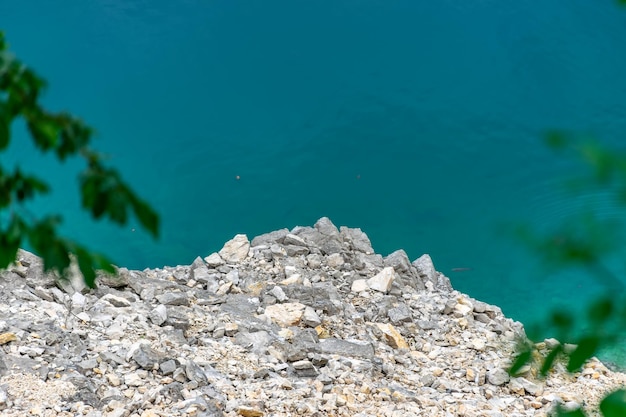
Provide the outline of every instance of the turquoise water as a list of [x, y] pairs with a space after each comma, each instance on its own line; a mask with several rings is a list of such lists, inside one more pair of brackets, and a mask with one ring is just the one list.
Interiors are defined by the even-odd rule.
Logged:
[[[403, 247], [412, 260], [427, 252], [460, 291], [501, 306], [508, 315], [524, 321], [538, 318], [554, 303], [575, 304], [599, 287], [582, 273], [554, 274], [541, 269], [530, 253], [500, 231], [505, 222], [529, 222], [543, 230], [590, 203], [612, 215], [620, 215], [618, 207], [601, 195], [571, 196], [559, 190], [560, 182], [580, 167], [549, 152], [540, 140], [546, 129], [559, 128], [592, 134], [617, 147], [626, 134], [626, 13], [608, 0], [484, 1], [249, 1], [81, 0], [0, 2], [0, 25], [17, 55], [47, 78], [50, 84], [45, 101], [51, 107], [76, 112], [98, 130], [95, 145], [162, 214], [162, 238], [155, 243], [131, 224], [124, 228], [94, 223], [80, 212], [73, 174], [81, 165], [60, 166], [36, 155], [19, 125], [9, 158], [42, 173], [55, 187], [55, 194], [34, 204], [32, 211], [64, 210], [66, 233], [111, 256], [118, 264], [138, 268], [190, 263], [197, 255], [208, 255], [237, 233], [254, 235], [284, 227], [313, 224], [319, 217], [328, 216], [337, 224], [363, 228], [378, 253], [386, 254]], [[452, 268], [472, 268], [460, 273]]]

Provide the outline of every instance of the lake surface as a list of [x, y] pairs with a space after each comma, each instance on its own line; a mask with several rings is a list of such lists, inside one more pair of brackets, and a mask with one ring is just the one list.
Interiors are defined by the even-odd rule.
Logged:
[[56, 192], [30, 207], [34, 214], [63, 210], [65, 233], [111, 256], [117, 264], [139, 269], [191, 263], [195, 257], [208, 255], [237, 233], [255, 235], [285, 227], [311, 224], [326, 215], [336, 224], [362, 228], [383, 256], [402, 247], [412, 260], [427, 252], [461, 292], [502, 307], [506, 314], [524, 322], [537, 320], [554, 304], [576, 305], [600, 287], [594, 280], [577, 271], [558, 273], [546, 269], [503, 229], [510, 224], [527, 223], [542, 231], [589, 206], [620, 219], [622, 209], [603, 194], [567, 194], [561, 187], [563, 180], [580, 172], [581, 166], [548, 150], [541, 139], [550, 128], [590, 134], [613, 146], [623, 146], [626, 128], [626, 12], [608, 0], [489, 1], [422, 0], [267, 1], [63, 0], [27, 0], [0, 3], [0, 23], [14, 52], [49, 81], [45, 104], [54, 109], [67, 109], [83, 118], [98, 130], [94, 145], [162, 215], [162, 237], [154, 243], [132, 223], [123, 228], [93, 222], [80, 212], [74, 175], [81, 166], [77, 161], [61, 166], [36, 154], [19, 124], [7, 163], [19, 162], [51, 181]]

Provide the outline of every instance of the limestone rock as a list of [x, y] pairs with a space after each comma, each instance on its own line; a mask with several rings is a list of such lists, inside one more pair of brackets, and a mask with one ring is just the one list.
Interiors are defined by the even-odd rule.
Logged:
[[303, 316], [306, 306], [300, 303], [285, 303], [281, 304], [277, 304], [268, 306], [265, 309], [265, 315], [281, 327], [286, 327], [296, 325], [300, 322]]
[[244, 406], [239, 406], [237, 409], [237, 414], [238, 414], [244, 417], [260, 417], [264, 416], [264, 412], [261, 410], [252, 407]]
[[302, 323], [306, 325], [307, 326], [315, 328], [321, 324], [321, 320], [319, 316], [315, 311], [313, 308], [307, 306], [304, 311], [302, 318]]
[[[216, 268], [222, 265], [226, 262], [222, 258], [219, 253], [215, 252], [211, 254], [204, 258], [206, 265], [207, 266], [211, 268]], [[192, 269], [194, 269], [193, 266]]]
[[256, 246], [265, 245], [270, 246], [273, 244], [284, 244], [284, 239], [289, 232], [288, 228], [279, 230], [267, 233], [257, 236], [252, 239], [251, 246], [256, 247]]
[[393, 325], [386, 323], [376, 323], [376, 326], [381, 330], [388, 345], [396, 349], [407, 349], [410, 347], [406, 341]]
[[391, 288], [393, 282], [397, 276], [395, 272], [393, 267], [386, 267], [379, 273], [373, 277], [367, 280], [368, 287], [374, 290], [385, 293], [389, 292]]
[[[325, 217], [312, 226], [272, 232], [253, 240], [254, 247], [226, 260], [216, 253], [204, 259], [197, 257], [192, 264], [125, 272], [126, 286], [101, 285], [96, 291], [61, 290], [40, 271], [41, 259], [20, 251], [20, 260], [0, 274], [0, 415], [11, 417], [25, 415], [150, 416], [317, 415], [412, 415], [519, 416], [549, 415], [557, 403], [594, 409], [604, 393], [626, 385], [626, 375], [611, 371], [595, 359], [586, 363], [580, 373], [570, 377], [560, 362], [545, 381], [534, 377], [535, 368], [530, 366], [510, 380], [506, 368], [511, 360], [516, 338], [525, 335], [521, 324], [506, 318], [498, 307], [483, 303], [452, 289], [447, 278], [435, 270], [428, 255], [409, 265], [405, 252], [397, 251], [385, 258], [373, 252], [368, 237], [358, 229], [337, 228]], [[542, 355], [559, 343], [554, 339], [535, 344]]]
[[369, 288], [367, 281], [368, 280], [362, 279], [358, 279], [354, 281], [353, 282], [351, 286], [351, 291], [353, 292], [360, 293], [360, 292], [368, 290]]
[[229, 263], [237, 263], [243, 261], [248, 255], [250, 247], [250, 242], [245, 234], [237, 234], [234, 238], [227, 242], [219, 252], [220, 257]]
[[349, 243], [352, 248], [356, 251], [361, 252], [365, 254], [373, 254], [374, 252], [370, 241], [366, 234], [359, 228], [350, 228], [343, 226], [340, 229], [340, 233], [344, 240]]
[[151, 321], [153, 323], [158, 326], [161, 326], [167, 319], [167, 309], [165, 305], [161, 304], [155, 308], [150, 311], [148, 317]]
[[510, 380], [510, 376], [506, 370], [500, 368], [496, 368], [487, 372], [486, 376], [487, 382], [493, 385], [499, 386], [505, 384]]
[[431, 258], [428, 254], [424, 254], [411, 264], [416, 268], [419, 275], [426, 281], [430, 281], [433, 285], [437, 286], [438, 282], [438, 274], [434, 266], [433, 262]]

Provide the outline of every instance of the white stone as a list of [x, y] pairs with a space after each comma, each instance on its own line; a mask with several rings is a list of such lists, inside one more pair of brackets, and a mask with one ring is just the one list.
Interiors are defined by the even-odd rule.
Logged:
[[300, 284], [304, 281], [303, 280], [302, 276], [299, 274], [293, 274], [288, 278], [284, 280], [280, 281], [280, 284], [286, 286], [296, 284]]
[[280, 286], [276, 286], [271, 290], [268, 292], [272, 295], [280, 302], [286, 301], [288, 298]]
[[307, 306], [304, 311], [302, 319], [302, 322], [306, 325], [314, 328], [320, 325], [322, 322], [319, 316], [316, 312], [312, 307]]
[[129, 386], [140, 386], [145, 384], [145, 381], [135, 372], [134, 372], [124, 376], [124, 383]]
[[369, 287], [367, 283], [367, 280], [363, 279], [358, 279], [352, 282], [351, 291], [356, 293], [360, 293], [369, 289]]
[[387, 293], [391, 288], [393, 282], [396, 276], [395, 271], [393, 267], [386, 267], [379, 273], [373, 277], [367, 280], [367, 285], [372, 289], [380, 292]]
[[148, 313], [148, 317], [152, 323], [158, 326], [162, 325], [167, 319], [167, 310], [165, 305], [161, 304], [155, 308]]
[[248, 255], [250, 247], [250, 242], [245, 234], [237, 234], [234, 238], [227, 242], [219, 252], [220, 257], [229, 263], [237, 263], [243, 261]]
[[454, 310], [457, 317], [462, 317], [467, 315], [473, 311], [472, 307], [469, 306], [465, 304], [460, 304], [460, 303], [455, 306]]
[[208, 267], [215, 268], [224, 264], [225, 263], [221, 256], [217, 253], [215, 252], [204, 258], [204, 260]]
[[432, 282], [436, 284], [437, 282], [437, 273], [431, 258], [428, 254], [424, 254], [412, 263], [417, 269], [419, 273], [427, 278], [427, 280]]
[[78, 314], [75, 316], [84, 322], [89, 322], [91, 321], [91, 317], [85, 312], [82, 312]]
[[281, 304], [277, 304], [268, 306], [265, 309], [265, 315], [271, 319], [275, 323], [282, 327], [286, 327], [296, 325], [300, 322], [303, 316], [306, 306], [300, 303], [285, 303]]
[[329, 267], [337, 269], [338, 268], [344, 264], [345, 262], [342, 255], [339, 253], [333, 253], [327, 257], [326, 262]]
[[102, 297], [101, 298], [102, 301], [105, 301], [112, 305], [116, 307], [130, 307], [131, 305], [130, 301], [129, 301], [125, 298], [113, 295], [114, 294], [107, 294]]
[[504, 384], [510, 380], [510, 377], [506, 370], [500, 368], [496, 368], [489, 371], [486, 376], [488, 382], [493, 385], [499, 386]]
[[82, 294], [79, 292], [75, 292], [71, 297], [72, 308], [73, 307], [82, 309], [85, 305], [86, 301], [86, 297]]
[[290, 278], [292, 276], [297, 274], [300, 275], [297, 272], [297, 268], [293, 266], [289, 265], [284, 267], [284, 271], [285, 275], [286, 278]]
[[471, 347], [476, 350], [479, 351], [484, 351], [484, 350], [486, 346], [485, 341], [482, 339], [473, 339], [471, 343]]

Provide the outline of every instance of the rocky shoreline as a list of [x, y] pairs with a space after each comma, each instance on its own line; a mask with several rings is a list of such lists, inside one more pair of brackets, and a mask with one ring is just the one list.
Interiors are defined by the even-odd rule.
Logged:
[[[189, 265], [133, 272], [121, 267], [115, 277], [100, 276], [98, 290], [84, 290], [79, 278], [59, 286], [51, 274], [43, 274], [39, 257], [20, 250], [16, 264], [0, 274], [0, 415], [120, 417], [189, 416], [421, 416], [546, 416], [559, 402], [570, 409], [581, 405], [590, 412], [607, 391], [626, 384], [626, 375], [613, 372], [593, 358], [578, 374], [568, 375], [560, 364], [546, 379], [536, 378], [536, 369], [528, 367], [516, 378], [506, 373], [517, 338], [524, 337], [523, 325], [504, 317], [500, 309], [453, 290], [447, 277], [436, 271], [428, 254], [411, 263], [402, 249], [384, 257], [374, 253], [370, 241], [361, 230], [335, 226], [325, 217], [313, 226], [279, 230], [251, 239], [239, 234], [219, 251]], [[549, 340], [537, 344], [540, 350], [557, 341]]]

